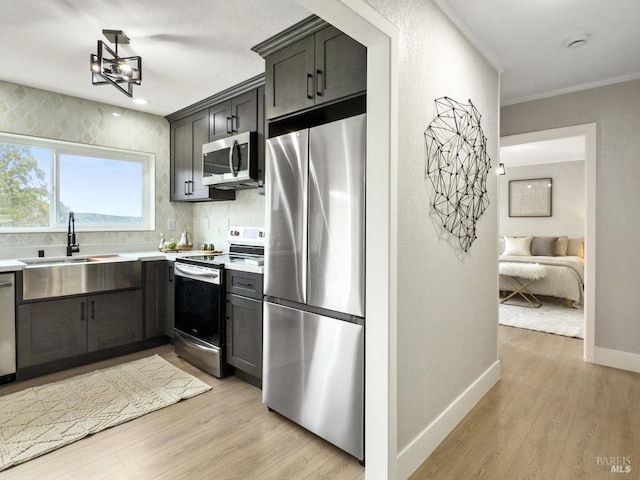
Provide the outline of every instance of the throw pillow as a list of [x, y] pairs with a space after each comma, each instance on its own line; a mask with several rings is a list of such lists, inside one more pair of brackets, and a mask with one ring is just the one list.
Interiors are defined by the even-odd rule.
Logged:
[[567, 255], [567, 251], [568, 237], [564, 236], [560, 236], [557, 241], [556, 244], [556, 256], [565, 256]]
[[531, 243], [532, 239], [531, 235], [526, 237], [505, 237], [505, 248], [504, 255], [527, 256], [531, 256]]
[[556, 244], [559, 237], [544, 237], [534, 236], [531, 243], [531, 255], [536, 256], [556, 256]]
[[568, 239], [567, 254], [569, 256], [575, 256], [584, 257], [584, 242], [582, 237], [571, 237]]

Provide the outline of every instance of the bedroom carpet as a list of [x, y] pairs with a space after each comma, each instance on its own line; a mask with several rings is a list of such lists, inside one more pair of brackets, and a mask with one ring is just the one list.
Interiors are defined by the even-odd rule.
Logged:
[[504, 325], [572, 337], [584, 339], [584, 310], [580, 308], [568, 308], [564, 299], [540, 296], [544, 304], [538, 308], [530, 308], [504, 304], [499, 304], [499, 324]]
[[125, 422], [210, 390], [210, 386], [169, 363], [159, 356], [154, 356], [80, 375], [66, 380], [30, 388], [0, 397], [0, 471], [76, 441], [86, 436]]

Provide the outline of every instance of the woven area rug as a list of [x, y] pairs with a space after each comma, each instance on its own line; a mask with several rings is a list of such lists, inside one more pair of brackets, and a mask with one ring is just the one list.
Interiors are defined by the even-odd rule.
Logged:
[[499, 323], [503, 325], [538, 331], [577, 338], [584, 338], [584, 310], [580, 308], [571, 308], [567, 307], [564, 299], [558, 299], [551, 297], [540, 297], [543, 302], [542, 306], [538, 308], [531, 308], [515, 305], [499, 304]]
[[0, 471], [69, 444], [86, 436], [125, 422], [212, 389], [207, 384], [167, 362], [158, 355], [149, 357], [42, 386], [30, 388], [0, 397]]

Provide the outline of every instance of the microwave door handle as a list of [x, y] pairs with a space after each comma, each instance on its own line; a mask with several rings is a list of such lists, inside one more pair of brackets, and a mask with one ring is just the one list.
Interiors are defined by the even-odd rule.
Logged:
[[238, 173], [238, 172], [234, 165], [233, 160], [234, 152], [236, 148], [237, 144], [238, 145], [236, 140], [234, 140], [229, 152], [229, 164], [230, 172], [234, 175], [232, 176], [237, 177]]

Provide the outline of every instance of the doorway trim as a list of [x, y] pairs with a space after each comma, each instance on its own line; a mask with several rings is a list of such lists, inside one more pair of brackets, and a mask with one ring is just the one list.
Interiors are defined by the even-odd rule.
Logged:
[[367, 122], [366, 168], [366, 252], [379, 252], [365, 257], [365, 301], [366, 317], [365, 340], [365, 475], [366, 480], [396, 480], [398, 473], [397, 442], [397, 216], [398, 177], [397, 142], [398, 109], [399, 30], [363, 0], [295, 0], [298, 4], [325, 20], [367, 47], [367, 117], [376, 120]]
[[596, 244], [596, 137], [597, 132], [596, 123], [585, 124], [500, 137], [500, 147], [571, 137], [584, 136], [585, 140], [585, 248], [584, 297], [584, 307], [585, 327], [583, 349], [583, 357], [585, 361], [595, 363], [595, 306]]

